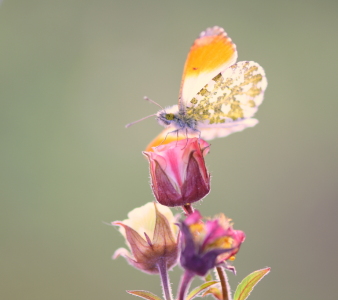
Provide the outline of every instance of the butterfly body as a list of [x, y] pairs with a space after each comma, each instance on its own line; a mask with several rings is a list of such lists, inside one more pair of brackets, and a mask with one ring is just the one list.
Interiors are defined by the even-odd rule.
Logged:
[[167, 128], [171, 128], [173, 132], [177, 131], [177, 133], [186, 133], [184, 134], [190, 133], [199, 132], [197, 128], [198, 122], [193, 116], [189, 116], [183, 111], [179, 110], [177, 105], [161, 110], [156, 114], [156, 119], [159, 124]]

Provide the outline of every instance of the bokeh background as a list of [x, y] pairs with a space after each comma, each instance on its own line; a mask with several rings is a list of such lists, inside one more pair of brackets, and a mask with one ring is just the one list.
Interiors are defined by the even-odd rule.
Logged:
[[[35, 0], [5, 1], [0, 4], [0, 118], [1, 125], [0, 187], [0, 298], [29, 300], [92, 299], [134, 299], [124, 291], [130, 289], [145, 289], [161, 295], [158, 277], [146, 275], [130, 267], [123, 259], [111, 260], [111, 254], [125, 243], [118, 231], [104, 222], [125, 219], [129, 211], [153, 199], [149, 184], [148, 165], [141, 153], [145, 146], [161, 129], [152, 118], [126, 130], [123, 126], [127, 123], [156, 112], [159, 108], [142, 100], [145, 94], [163, 105], [176, 104], [183, 64], [190, 46], [199, 33], [207, 27], [217, 25], [224, 27], [237, 45], [240, 60], [255, 60], [265, 68], [269, 83], [264, 102], [256, 116], [260, 121], [258, 126], [213, 142], [206, 162], [212, 175], [212, 192], [198, 207], [205, 215], [213, 215], [221, 211], [234, 220], [236, 228], [246, 231], [247, 238], [235, 262], [238, 276], [229, 275], [232, 289], [246, 274], [269, 265], [273, 270], [256, 288], [249, 299], [336, 299], [338, 241], [337, 237], [338, 153], [337, 124], [338, 2], [334, 0], [236, 1], [201, 1], [61, 0], [57, 1]], [[175, 292], [181, 271], [178, 267], [171, 274]]]

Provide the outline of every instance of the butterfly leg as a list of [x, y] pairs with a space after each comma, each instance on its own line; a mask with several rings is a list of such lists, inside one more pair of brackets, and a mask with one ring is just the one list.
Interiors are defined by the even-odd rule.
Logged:
[[201, 138], [201, 131], [197, 130], [197, 131], [199, 135], [198, 142]]
[[[172, 133], [175, 133], [176, 131], [177, 135], [177, 140], [178, 138], [178, 129], [173, 131], [168, 132], [162, 142], [157, 146], [156, 147], [156, 148], [160, 146], [164, 143], [167, 138], [168, 135]], [[176, 142], [177, 144], [177, 141]]]
[[201, 135], [201, 131], [197, 129], [193, 129], [194, 131], [198, 133], [198, 143], [200, 143]]
[[188, 131], [186, 127], [185, 132], [186, 138], [186, 142], [185, 146], [180, 150], [182, 150], [187, 146], [188, 142]]
[[177, 135], [176, 143], [175, 147], [177, 147], [178, 139], [178, 132], [180, 131], [176, 130], [176, 137]]

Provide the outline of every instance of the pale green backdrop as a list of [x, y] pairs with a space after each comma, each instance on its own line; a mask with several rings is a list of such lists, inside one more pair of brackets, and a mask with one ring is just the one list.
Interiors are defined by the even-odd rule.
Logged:
[[[246, 231], [247, 238], [234, 264], [238, 272], [237, 276], [229, 275], [232, 287], [251, 271], [267, 266], [273, 270], [252, 293], [250, 300], [336, 299], [338, 243], [337, 239], [338, 151], [337, 128], [338, 96], [338, 40], [338, 2], [334, 0], [292, 0], [192, 1], [24, 0], [4, 0], [0, 6], [0, 114], [1, 130], [0, 287], [0, 299], [17, 300], [134, 299], [124, 291], [130, 289], [146, 289], [161, 295], [158, 278], [133, 269], [123, 259], [111, 260], [111, 254], [125, 244], [118, 230], [103, 223], [125, 218], [131, 209], [153, 200], [149, 184], [148, 165], [141, 153], [145, 146], [161, 129], [152, 118], [126, 130], [124, 124], [158, 111], [157, 107], [141, 100], [146, 95], [164, 105], [176, 104], [182, 69], [189, 47], [201, 31], [210, 26], [223, 26], [237, 45], [240, 60], [255, 60], [265, 68], [269, 84], [264, 101], [257, 114], [260, 123], [256, 127], [213, 142], [206, 162], [212, 175], [212, 192], [198, 207], [207, 216], [221, 211], [234, 220], [236, 228]], [[175, 292], [181, 271], [177, 268], [171, 275]]]

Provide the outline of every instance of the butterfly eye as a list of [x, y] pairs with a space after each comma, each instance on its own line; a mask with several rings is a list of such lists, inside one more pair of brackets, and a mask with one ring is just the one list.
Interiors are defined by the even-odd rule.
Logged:
[[166, 119], [171, 121], [172, 120], [174, 119], [174, 114], [170, 113], [171, 114], [166, 114], [165, 117]]

